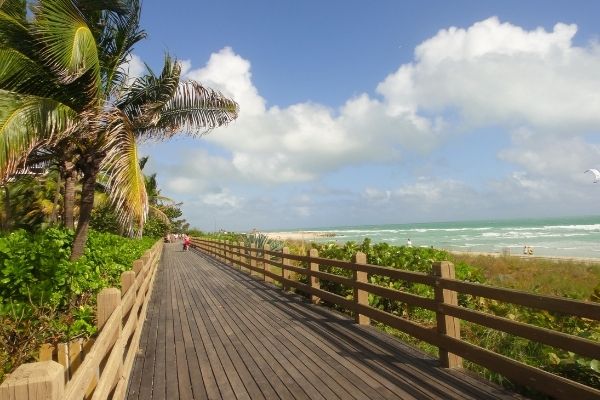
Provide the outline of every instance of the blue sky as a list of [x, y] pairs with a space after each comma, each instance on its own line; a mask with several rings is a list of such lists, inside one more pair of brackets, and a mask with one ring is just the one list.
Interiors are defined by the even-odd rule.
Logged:
[[182, 60], [187, 77], [223, 92], [240, 103], [240, 119], [201, 138], [181, 137], [166, 143], [144, 143], [141, 152], [150, 156], [148, 172], [157, 172], [163, 194], [183, 202], [184, 215], [193, 226], [207, 230], [287, 229], [347, 225], [598, 214], [597, 198], [600, 188], [584, 170], [600, 167], [600, 86], [599, 3], [588, 1], [406, 1], [245, 1], [213, 2], [172, 0], [167, 7], [161, 2], [144, 2], [142, 22], [150, 37], [137, 46], [131, 65], [132, 74], [140, 71], [142, 61], [159, 70], [165, 51]]

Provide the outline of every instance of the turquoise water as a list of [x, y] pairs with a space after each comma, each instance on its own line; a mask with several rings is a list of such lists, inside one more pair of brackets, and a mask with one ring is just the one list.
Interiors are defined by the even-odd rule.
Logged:
[[303, 230], [314, 232], [334, 232], [336, 237], [323, 239], [329, 241], [334, 240], [340, 242], [351, 241], [361, 241], [367, 237], [376, 242], [385, 242], [396, 245], [404, 245], [410, 237], [413, 246], [432, 246], [436, 248], [459, 251], [490, 252], [501, 252], [508, 248], [512, 254], [522, 254], [524, 245], [533, 247], [535, 255], [546, 256], [591, 257], [600, 258], [600, 216], [574, 217], [539, 219], [527, 219], [451, 222], [408, 224], [374, 225], [339, 227], [328, 227]]

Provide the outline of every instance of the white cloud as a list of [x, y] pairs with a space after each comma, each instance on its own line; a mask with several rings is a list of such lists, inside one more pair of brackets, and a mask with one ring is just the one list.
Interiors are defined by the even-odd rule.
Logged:
[[530, 32], [509, 23], [502, 23], [495, 17], [476, 23], [467, 29], [451, 28], [443, 30], [417, 47], [415, 51], [415, 63], [405, 64], [379, 84], [378, 90], [386, 99], [392, 109], [413, 111], [424, 109], [440, 113], [447, 109], [459, 111], [466, 125], [492, 125], [498, 123], [510, 126], [527, 125], [555, 131], [561, 130], [571, 134], [575, 131], [599, 126], [600, 90], [600, 50], [594, 45], [584, 48], [573, 46], [572, 40], [577, 30], [575, 25], [556, 24], [553, 31], [547, 33], [542, 27]]
[[146, 67], [144, 63], [140, 57], [134, 54], [131, 54], [122, 68], [124, 72], [128, 74], [128, 79], [131, 83], [135, 78], [142, 76], [146, 71]]
[[220, 192], [212, 193], [207, 193], [201, 196], [200, 199], [203, 204], [210, 206], [215, 206], [221, 208], [230, 208], [237, 209], [241, 205], [242, 199], [232, 194], [226, 188]]
[[231, 160], [241, 176], [264, 182], [301, 182], [315, 179], [325, 172], [331, 171], [345, 165], [376, 161], [387, 161], [398, 157], [398, 150], [405, 147], [418, 149], [429, 147], [434, 138], [432, 126], [428, 121], [413, 114], [393, 114], [387, 110], [383, 103], [364, 94], [350, 100], [337, 111], [323, 105], [308, 102], [298, 103], [285, 108], [274, 106], [267, 109], [265, 99], [261, 97], [251, 80], [250, 62], [235, 54], [231, 48], [225, 48], [211, 56], [206, 67], [189, 71], [187, 75], [234, 98], [240, 105], [240, 115], [237, 121], [225, 129], [221, 129], [208, 136], [206, 140], [216, 143], [232, 152]]
[[513, 138], [513, 147], [499, 152], [499, 158], [520, 166], [533, 176], [550, 178], [554, 180], [567, 181], [575, 183], [584, 183], [588, 181], [582, 172], [596, 166], [600, 163], [600, 146], [586, 142], [583, 137], [574, 137], [546, 136], [538, 134], [515, 134]]

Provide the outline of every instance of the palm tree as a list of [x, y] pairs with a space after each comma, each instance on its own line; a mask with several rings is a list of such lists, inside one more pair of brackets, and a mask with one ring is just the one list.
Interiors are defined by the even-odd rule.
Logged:
[[[119, 213], [119, 220], [132, 234], [135, 226], [143, 226], [148, 210], [148, 202], [143, 175], [138, 163], [137, 140], [142, 139], [165, 140], [182, 131], [199, 136], [236, 118], [238, 111], [237, 103], [194, 81], [181, 81], [181, 65], [167, 54], [161, 74], [149, 70], [146, 75], [131, 81], [125, 69], [135, 44], [145, 37], [145, 32], [139, 28], [140, 0], [39, 0], [31, 4], [31, 18], [27, 13], [25, 0], [0, 0], [0, 178], [7, 179], [24, 163], [30, 153], [41, 150], [54, 153], [66, 183], [75, 170], [81, 178], [81, 195], [78, 220], [71, 258], [75, 259], [83, 255], [94, 198], [94, 192], [99, 171], [107, 171], [111, 199]], [[69, 198], [73, 185], [65, 189], [65, 199]]]

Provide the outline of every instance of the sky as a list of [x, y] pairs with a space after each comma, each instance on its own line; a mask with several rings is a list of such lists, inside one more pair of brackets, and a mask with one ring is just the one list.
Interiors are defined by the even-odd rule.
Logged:
[[132, 75], [142, 73], [145, 64], [158, 71], [167, 52], [181, 61], [185, 79], [193, 79], [236, 100], [241, 108], [238, 120], [199, 138], [184, 133], [165, 143], [142, 142], [139, 154], [151, 156], [144, 172], [156, 174], [162, 194], [182, 203], [183, 215], [192, 226], [204, 230], [278, 230], [361, 225], [535, 217], [599, 215], [600, 186], [586, 170], [600, 165], [600, 1], [446, 1], [266, 0], [217, 2], [173, 0], [171, 2], [144, 1], [141, 24], [149, 36], [136, 47], [128, 69]]

